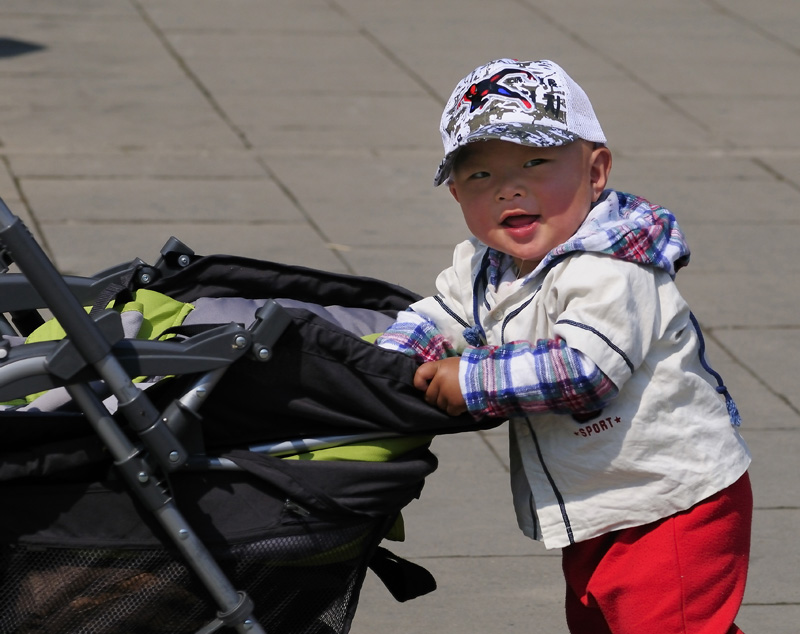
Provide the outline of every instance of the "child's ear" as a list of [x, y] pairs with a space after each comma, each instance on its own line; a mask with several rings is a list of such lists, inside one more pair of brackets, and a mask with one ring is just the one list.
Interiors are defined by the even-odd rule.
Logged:
[[452, 181], [448, 181], [448, 184], [449, 190], [451, 194], [456, 201], [457, 202], [459, 202], [459, 199], [456, 186], [455, 185]]
[[605, 146], [597, 146], [592, 149], [590, 157], [590, 182], [593, 194], [593, 201], [596, 202], [605, 189], [607, 184], [612, 163], [612, 156], [610, 150]]

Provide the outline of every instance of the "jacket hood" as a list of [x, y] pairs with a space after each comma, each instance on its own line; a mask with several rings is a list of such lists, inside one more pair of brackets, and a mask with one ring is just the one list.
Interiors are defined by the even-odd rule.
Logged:
[[674, 277], [679, 269], [688, 264], [690, 252], [683, 233], [674, 215], [665, 208], [652, 204], [643, 198], [612, 190], [606, 190], [591, 211], [576, 233], [566, 242], [552, 250], [539, 265], [536, 272], [540, 271], [569, 254], [576, 252], [602, 253], [627, 261], [661, 268]]

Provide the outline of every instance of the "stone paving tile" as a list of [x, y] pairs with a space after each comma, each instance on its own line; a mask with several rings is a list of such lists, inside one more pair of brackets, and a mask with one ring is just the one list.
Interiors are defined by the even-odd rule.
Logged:
[[[278, 224], [262, 227], [255, 232], [252, 225], [229, 224], [223, 233], [218, 223], [140, 223], [132, 222], [108, 224], [75, 224], [59, 225], [56, 231], [46, 224], [43, 228], [50, 249], [57, 254], [54, 260], [59, 270], [65, 274], [90, 275], [114, 265], [138, 257], [151, 264], [157, 260], [160, 248], [170, 236], [175, 236], [200, 255], [231, 254], [345, 273], [350, 272], [333, 251], [317, 237], [312, 236], [304, 224]], [[92, 248], [75, 249], [76, 244], [86, 244], [91, 239]]]
[[213, 31], [237, 34], [250, 34], [254, 32], [271, 33], [307, 33], [330, 32], [353, 33], [357, 30], [352, 22], [342, 15], [336, 4], [318, 0], [271, 0], [268, 6], [261, 0], [227, 0], [223, 3], [216, 0], [192, 0], [188, 11], [186, 3], [167, 0], [140, 0], [139, 5], [161, 30], [168, 33], [180, 31]]
[[[767, 388], [781, 396], [794, 407], [795, 419], [786, 423], [796, 425], [800, 424], [800, 396], [797, 391], [797, 385], [792, 372], [787, 372], [800, 354], [800, 330], [795, 323], [784, 322], [783, 326], [770, 329], [747, 330], [743, 332], [734, 330], [721, 330], [715, 332], [715, 336], [725, 345], [736, 353]], [[790, 296], [797, 298], [796, 293]], [[800, 504], [800, 496], [797, 499]]]
[[224, 229], [226, 225], [246, 222], [257, 224], [304, 222], [302, 215], [274, 182], [265, 177], [254, 179], [213, 179], [202, 177], [195, 179], [91, 179], [70, 181], [38, 179], [33, 181], [22, 179], [22, 186], [28, 193], [29, 202], [40, 222], [50, 224], [86, 221], [100, 223], [127, 222], [198, 222], [215, 223]]
[[[531, 632], [563, 633], [567, 631], [562, 609], [563, 597], [559, 558], [555, 557], [486, 557], [482, 558], [448, 558], [419, 560], [436, 577], [439, 585], [432, 594], [418, 598], [410, 603], [396, 603], [370, 573], [366, 581], [361, 600], [362, 605], [377, 606], [381, 609], [358, 609], [350, 634], [364, 634], [395, 631], [432, 632], [443, 634], [461, 634], [465, 632], [487, 632], [498, 633]], [[418, 619], [410, 613], [418, 611], [425, 613], [424, 628], [417, 629]], [[526, 610], [509, 609], [508, 605], [526, 605]]]
[[104, 178], [151, 179], [178, 179], [246, 181], [266, 178], [265, 170], [256, 157], [247, 151], [234, 149], [229, 152], [218, 150], [212, 152], [182, 151], [167, 151], [154, 155], [146, 151], [131, 151], [122, 153], [93, 151], [89, 150], [84, 154], [71, 152], [62, 154], [35, 152], [30, 153], [14, 152], [13, 156], [14, 174], [21, 179], [80, 181], [90, 179], [100, 180]]

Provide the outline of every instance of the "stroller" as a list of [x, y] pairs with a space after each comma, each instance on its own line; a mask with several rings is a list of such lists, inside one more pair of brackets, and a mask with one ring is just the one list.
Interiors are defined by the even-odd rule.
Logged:
[[[403, 538], [401, 509], [420, 494], [425, 479], [437, 466], [429, 447], [433, 435], [491, 428], [502, 422], [449, 416], [425, 404], [411, 383], [415, 360], [374, 346], [368, 335], [378, 333], [417, 297], [409, 291], [380, 281], [225, 255], [199, 257], [173, 237], [153, 267], [137, 259], [90, 277], [61, 276], [22, 223], [0, 199], [0, 264], [22, 271], [0, 275], [0, 427], [3, 439], [0, 460], [0, 632], [61, 632], [210, 633], [218, 631], [333, 634], [349, 632], [365, 573], [370, 566], [400, 602], [435, 589], [435, 581], [423, 568], [394, 556], [380, 544], [386, 538]], [[56, 318], [45, 322], [42, 308]]]

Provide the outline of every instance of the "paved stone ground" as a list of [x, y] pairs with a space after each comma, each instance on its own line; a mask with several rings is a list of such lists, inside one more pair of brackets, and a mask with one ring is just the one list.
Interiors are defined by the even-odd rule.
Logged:
[[[0, 5], [0, 195], [28, 224], [64, 273], [91, 273], [137, 255], [152, 262], [168, 235], [176, 235], [200, 253], [227, 252], [385, 278], [425, 293], [465, 232], [457, 206], [430, 183], [441, 154], [437, 128], [441, 108], [454, 83], [474, 67], [496, 57], [551, 58], [565, 66], [591, 97], [615, 155], [611, 186], [641, 194], [672, 209], [682, 222], [694, 251], [692, 264], [678, 280], [705, 329], [711, 361], [723, 373], [745, 416], [744, 433], [752, 449], [756, 509], [750, 582], [739, 622], [746, 631], [796, 634], [800, 620], [800, 565], [798, 496], [800, 437], [799, 259], [791, 255], [800, 237], [800, 8], [795, 0], [611, 0], [602, 3], [574, 0], [404, 0], [4, 0]], [[503, 430], [436, 439], [441, 468], [429, 480], [422, 498], [406, 510], [409, 538], [397, 551], [429, 567], [438, 577], [439, 591], [409, 604], [396, 604], [370, 575], [352, 632], [564, 632], [558, 557], [519, 535], [511, 511]]]

